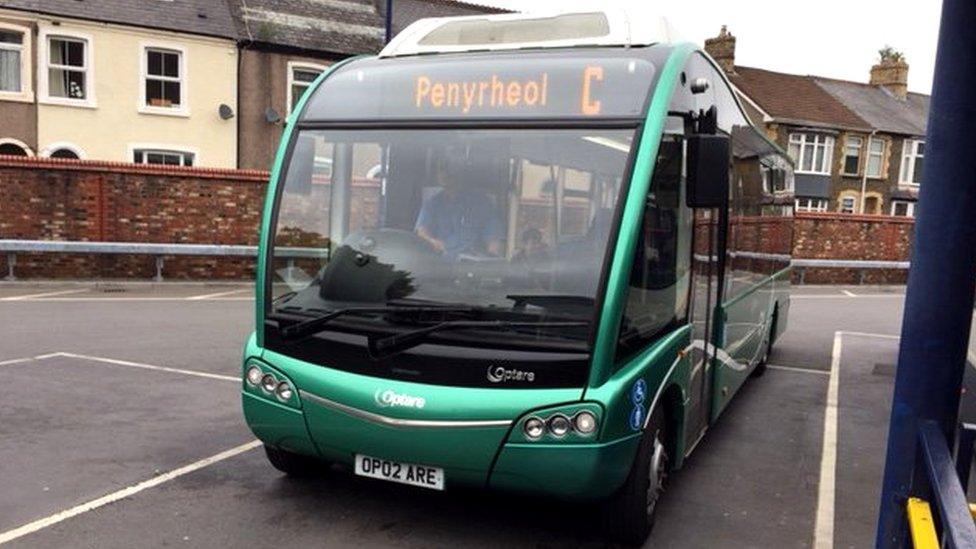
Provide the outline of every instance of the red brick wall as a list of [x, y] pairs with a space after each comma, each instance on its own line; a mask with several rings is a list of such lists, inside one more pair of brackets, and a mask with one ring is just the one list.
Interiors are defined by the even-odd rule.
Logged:
[[[255, 244], [268, 173], [264, 172], [151, 166], [103, 162], [0, 157], [0, 238], [53, 240], [220, 244]], [[16, 272], [19, 278], [150, 278], [155, 272], [154, 258], [147, 256], [113, 256], [78, 254], [17, 254]], [[246, 278], [254, 276], [254, 261], [247, 258], [175, 257], [166, 259], [164, 274], [167, 278], [203, 279], [212, 278]], [[0, 254], [0, 272], [6, 272], [6, 255]]]
[[[0, 238], [83, 241], [222, 244], [256, 244], [268, 173], [257, 171], [164, 167], [102, 162], [0, 157]], [[794, 220], [793, 255], [798, 258], [839, 259], [907, 260], [914, 224], [912, 219], [830, 213], [798, 213]], [[104, 256], [81, 254], [18, 254], [16, 269], [19, 278], [151, 278], [156, 270], [152, 256]], [[169, 279], [240, 279], [254, 277], [254, 261], [248, 258], [167, 257], [163, 276]], [[788, 250], [789, 230], [779, 224], [753, 222], [739, 227], [742, 248], [784, 253]], [[803, 278], [806, 283], [861, 283], [861, 272], [844, 269], [804, 269]], [[864, 271], [864, 283], [903, 283], [905, 271]], [[6, 256], [0, 253], [0, 276], [7, 271]]]
[[[858, 215], [835, 213], [799, 213], [795, 215], [793, 253], [794, 258], [860, 260], [908, 261], [915, 220], [909, 218], [871, 215]], [[810, 284], [864, 284], [904, 283], [908, 274], [906, 270], [867, 270], [861, 271], [849, 269], [809, 269], [803, 269], [803, 282]], [[800, 269], [794, 269], [794, 281], [799, 282]]]

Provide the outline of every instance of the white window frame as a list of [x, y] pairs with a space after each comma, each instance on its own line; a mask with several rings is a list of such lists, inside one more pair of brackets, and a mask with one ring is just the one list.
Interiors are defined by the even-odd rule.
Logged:
[[[178, 44], [152, 41], [140, 43], [139, 68], [140, 77], [139, 82], [140, 89], [138, 95], [138, 112], [145, 114], [185, 117], [190, 117], [190, 112], [188, 101], [188, 60], [186, 47]], [[176, 107], [163, 107], [149, 105], [146, 96], [146, 80], [150, 77], [148, 73], [148, 50], [159, 50], [175, 52], [179, 54], [179, 78], [175, 79], [161, 76], [151, 76], [156, 80], [178, 81], [180, 85], [180, 105]]]
[[[38, 40], [38, 48], [39, 68], [38, 73], [39, 103], [44, 104], [70, 106], [88, 108], [97, 108], [95, 89], [94, 42], [92, 35], [60, 27], [45, 27], [40, 28]], [[85, 42], [84, 65], [83, 69], [86, 74], [85, 83], [85, 99], [77, 99], [51, 96], [49, 85], [50, 56], [49, 39], [61, 37]], [[71, 70], [79, 70], [77, 67]]]
[[[170, 154], [193, 155], [193, 167], [200, 167], [200, 154], [197, 148], [184, 145], [151, 143], [133, 143], [128, 145], [127, 150], [127, 161], [134, 163], [134, 156], [137, 151], [165, 153]], [[139, 165], [164, 166], [174, 167], [169, 165], [159, 164], [151, 164], [145, 162], [141, 163], [135, 163]]]
[[22, 141], [14, 138], [0, 138], [0, 145], [8, 144], [12, 144], [17, 146], [21, 148], [26, 151], [28, 157], [34, 157], [35, 153], [32, 148]]
[[915, 174], [915, 159], [922, 158], [924, 163], [925, 154], [918, 154], [918, 144], [925, 145], [925, 139], [905, 139], [903, 143], [902, 162], [899, 171], [899, 184], [915, 187], [917, 187], [921, 184], [913, 181]]
[[58, 150], [68, 150], [76, 154], [80, 160], [86, 159], [87, 156], [83, 149], [82, 149], [74, 143], [63, 141], [51, 143], [40, 151], [39, 156], [49, 158], [51, 154]]
[[[868, 179], [884, 179], [886, 170], [885, 161], [887, 154], [888, 147], [887, 140], [882, 138], [872, 136], [868, 139], [865, 157], [864, 169]], [[880, 158], [878, 158], [879, 173], [875, 175], [867, 172], [871, 162], [871, 158], [876, 156]], [[871, 146], [875, 143], [881, 143], [881, 151], [877, 153], [873, 152]]]
[[[852, 194], [846, 194], [839, 197], [838, 202], [838, 212], [843, 213], [852, 214], [857, 213], [858, 207], [857, 197]], [[850, 206], [850, 211], [844, 211], [847, 209], [845, 205], [849, 200]]]
[[[863, 136], [850, 135], [845, 138], [843, 161], [841, 168], [841, 174], [847, 176], [856, 176], [860, 175], [864, 158], [864, 150], [865, 140]], [[849, 157], [848, 150], [854, 146], [852, 142], [856, 140], [858, 144], [856, 147], [858, 152], [857, 157], [857, 167], [854, 172], [848, 172], [846, 168], [847, 164], [847, 158]]]
[[321, 65], [312, 63], [295, 61], [289, 61], [287, 64], [287, 90], [286, 94], [287, 98], [286, 111], [290, 117], [294, 98], [292, 92], [294, 83], [294, 70], [318, 71], [320, 74], [329, 68], [325, 65]]
[[[833, 161], [833, 151], [835, 144], [835, 140], [834, 135], [813, 131], [807, 132], [794, 132], [789, 135], [789, 146], [798, 145], [799, 151], [795, 159], [796, 165], [796, 173], [807, 174], [830, 175]], [[823, 165], [819, 166], [811, 165], [811, 170], [804, 170], [803, 167], [807, 147], [812, 145], [814, 149], [814, 163], [816, 159], [816, 150], [824, 147]]]
[[828, 212], [829, 202], [827, 199], [819, 198], [808, 198], [804, 197], [795, 199], [795, 211], [800, 212], [822, 212], [820, 213]]
[[[890, 216], [901, 217], [914, 218], [915, 214], [916, 202], [907, 200], [891, 200]], [[907, 204], [907, 212], [905, 216], [899, 216], [895, 213], [895, 209], [897, 204]]]
[[22, 33], [23, 41], [19, 47], [5, 43], [0, 45], [0, 49], [19, 51], [21, 72], [20, 81], [21, 89], [17, 91], [0, 91], [0, 100], [4, 101], [27, 102], [34, 102], [32, 70], [33, 57], [32, 52], [32, 38], [33, 34], [31, 28], [17, 25], [0, 22], [0, 30], [5, 30]]

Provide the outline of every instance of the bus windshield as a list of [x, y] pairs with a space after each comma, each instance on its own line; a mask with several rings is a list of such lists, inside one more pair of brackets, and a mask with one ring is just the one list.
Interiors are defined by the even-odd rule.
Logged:
[[[439, 129], [301, 130], [292, 146], [276, 208], [276, 223], [269, 267], [270, 290], [268, 316], [291, 314], [312, 317], [349, 309], [360, 322], [390, 324], [381, 307], [463, 310], [467, 320], [505, 320], [519, 328], [484, 335], [495, 342], [569, 342], [585, 346], [595, 314], [597, 293], [635, 129]], [[449, 338], [464, 330], [444, 330], [436, 336]], [[473, 321], [463, 328], [478, 331], [479, 325]], [[455, 316], [440, 315], [438, 321], [457, 320]], [[411, 316], [412, 327], [427, 325]]]

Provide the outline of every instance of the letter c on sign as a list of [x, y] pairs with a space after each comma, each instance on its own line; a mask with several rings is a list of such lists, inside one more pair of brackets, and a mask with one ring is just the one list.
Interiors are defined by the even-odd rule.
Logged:
[[591, 100], [591, 85], [593, 81], [603, 81], [604, 77], [604, 71], [602, 66], [586, 66], [583, 72], [583, 79], [581, 105], [581, 112], [585, 115], [592, 116], [600, 114], [602, 106], [600, 100]]

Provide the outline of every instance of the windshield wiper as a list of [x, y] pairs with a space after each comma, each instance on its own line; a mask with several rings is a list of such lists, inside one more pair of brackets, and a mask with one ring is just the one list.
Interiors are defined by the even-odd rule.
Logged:
[[513, 330], [521, 328], [573, 328], [590, 326], [588, 321], [544, 321], [466, 320], [446, 321], [426, 327], [381, 338], [370, 338], [368, 342], [368, 348], [371, 359], [379, 360], [393, 356], [421, 344], [429, 336], [437, 332], [451, 330], [470, 329]]
[[332, 321], [343, 316], [361, 314], [412, 313], [472, 313], [477, 311], [474, 307], [431, 306], [383, 306], [381, 307], [354, 307], [335, 310], [314, 318], [290, 325], [280, 330], [281, 338], [287, 340], [295, 340], [310, 336], [320, 331]]

